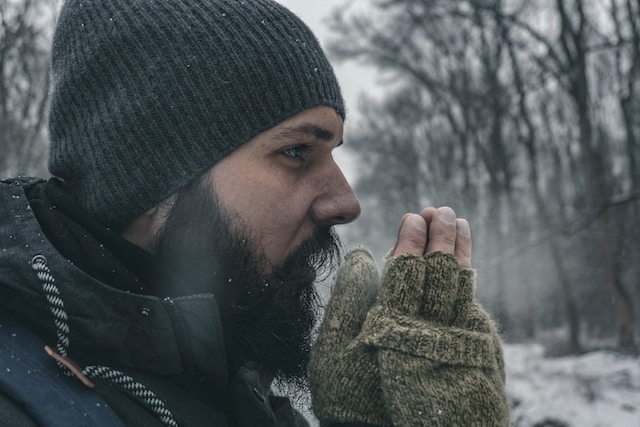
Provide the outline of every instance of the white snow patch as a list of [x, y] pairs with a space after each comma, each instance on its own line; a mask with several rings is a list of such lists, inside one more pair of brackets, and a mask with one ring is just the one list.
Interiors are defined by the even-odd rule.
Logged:
[[609, 351], [597, 351], [578, 356], [554, 358], [544, 358], [544, 347], [537, 344], [508, 344], [504, 346], [507, 371], [507, 392], [512, 408], [512, 419], [516, 427], [640, 427], [640, 357], [627, 356]]

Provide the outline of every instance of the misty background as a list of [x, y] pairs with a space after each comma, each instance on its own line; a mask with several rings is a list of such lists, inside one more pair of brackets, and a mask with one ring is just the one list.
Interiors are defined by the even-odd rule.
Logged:
[[398, 221], [405, 212], [431, 205], [449, 205], [471, 222], [474, 239], [474, 266], [479, 271], [478, 296], [500, 323], [509, 341], [541, 340], [553, 354], [577, 353], [602, 346], [633, 352], [638, 351], [640, 292], [640, 6], [639, 0], [372, 0], [334, 0], [310, 5], [299, 0], [281, 1], [313, 26], [334, 63], [350, 107], [345, 132], [345, 167], [352, 176], [364, 209], [359, 221], [342, 233], [347, 243], [366, 243], [380, 260], [394, 242]]
[[[358, 243], [370, 247], [380, 262], [394, 241], [402, 214], [432, 205], [448, 205], [471, 222], [479, 298], [499, 324], [508, 344], [533, 344], [546, 356], [577, 356], [605, 349], [638, 360], [640, 315], [640, 0], [334, 0], [326, 1], [281, 0], [311, 26], [334, 63], [348, 106], [344, 145], [336, 155], [362, 202], [362, 218], [340, 232], [348, 248]], [[50, 84], [49, 47], [58, 4], [57, 0], [0, 0], [0, 176], [26, 175], [47, 176], [47, 112]], [[637, 414], [640, 426], [640, 405], [630, 413]]]

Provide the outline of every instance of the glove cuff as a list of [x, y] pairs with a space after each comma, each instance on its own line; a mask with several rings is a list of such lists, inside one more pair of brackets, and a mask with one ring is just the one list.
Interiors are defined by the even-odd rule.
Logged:
[[460, 366], [474, 367], [486, 369], [498, 369], [495, 357], [496, 343], [492, 335], [480, 332], [471, 331], [459, 328], [438, 326], [431, 322], [423, 321], [397, 314], [382, 314], [377, 306], [371, 312], [364, 324], [362, 334], [365, 343], [381, 349], [388, 349], [432, 360], [437, 363]]

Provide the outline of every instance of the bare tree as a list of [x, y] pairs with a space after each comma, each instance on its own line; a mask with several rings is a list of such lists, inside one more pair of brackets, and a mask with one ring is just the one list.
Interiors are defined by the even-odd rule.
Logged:
[[46, 136], [48, 101], [50, 81], [50, 52], [51, 35], [56, 12], [56, 2], [52, 0], [0, 0], [0, 153], [0, 171], [5, 175], [40, 173], [45, 172]]
[[[634, 264], [624, 248], [630, 246], [637, 250], [637, 241], [619, 232], [620, 204], [612, 203], [622, 191], [637, 192], [637, 87], [638, 3], [631, 0], [612, 0], [608, 10], [616, 26], [601, 21], [602, 4], [581, 0], [469, 0], [453, 2], [441, 0], [373, 0], [378, 13], [371, 17], [347, 10], [335, 14], [331, 22], [338, 37], [330, 52], [342, 59], [356, 59], [377, 67], [391, 83], [389, 95], [375, 106], [373, 100], [362, 106], [366, 125], [349, 145], [365, 156], [372, 169], [359, 183], [366, 200], [386, 207], [385, 211], [413, 209], [427, 198], [435, 203], [458, 203], [474, 220], [478, 253], [497, 253], [480, 267], [494, 285], [490, 303], [504, 323], [510, 310], [517, 317], [527, 312], [527, 333], [535, 334], [534, 312], [539, 320], [552, 309], [533, 310], [532, 294], [542, 299], [539, 288], [554, 284], [562, 297], [550, 299], [564, 314], [569, 352], [581, 351], [580, 311], [588, 324], [605, 311], [597, 300], [605, 289], [618, 325], [618, 345], [622, 348], [635, 348], [632, 298], [623, 285]], [[625, 128], [624, 151], [612, 125], [611, 117], [619, 117]], [[623, 114], [611, 107], [612, 88], [618, 88], [616, 96]], [[626, 187], [620, 184], [620, 164], [626, 164]], [[508, 293], [524, 295], [523, 302], [505, 299]], [[596, 247], [598, 262], [584, 263], [592, 254]], [[609, 63], [617, 65], [617, 75], [606, 71]], [[639, 208], [631, 196], [627, 212]], [[530, 252], [538, 252], [538, 260], [532, 263]], [[617, 235], [623, 245], [611, 243]], [[546, 261], [554, 275], [546, 274]], [[584, 245], [585, 238], [596, 245]]]
[[[635, 348], [634, 317], [630, 298], [620, 279], [621, 273], [616, 262], [618, 246], [613, 243], [616, 233], [609, 211], [605, 209], [607, 201], [613, 196], [611, 184], [613, 180], [607, 162], [609, 156], [608, 145], [606, 139], [594, 137], [594, 101], [591, 93], [596, 84], [590, 76], [593, 53], [603, 48], [602, 38], [597, 30], [598, 22], [590, 21], [587, 9], [587, 3], [583, 0], [573, 0], [570, 5], [567, 0], [555, 0], [554, 11], [560, 23], [560, 31], [555, 39], [531, 28], [527, 23], [516, 18], [513, 21], [516, 26], [523, 29], [536, 41], [542, 44], [546, 49], [544, 56], [537, 56], [538, 63], [543, 70], [554, 76], [559, 86], [567, 95], [572, 104], [578, 127], [578, 143], [580, 159], [586, 164], [585, 175], [585, 199], [588, 209], [599, 212], [597, 221], [600, 235], [599, 244], [601, 261], [605, 277], [604, 281], [612, 296], [619, 327], [618, 334], [619, 346], [623, 348]], [[633, 14], [630, 18], [634, 22]]]

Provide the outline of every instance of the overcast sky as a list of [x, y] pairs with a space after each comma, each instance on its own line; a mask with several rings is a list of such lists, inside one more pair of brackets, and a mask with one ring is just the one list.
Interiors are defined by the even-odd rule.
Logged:
[[[323, 47], [326, 47], [327, 43], [331, 38], [331, 34], [327, 26], [324, 22], [326, 19], [335, 8], [350, 2], [350, 0], [327, 0], [319, 1], [297, 0], [277, 0], [296, 14], [311, 28]], [[337, 74], [349, 109], [355, 110], [358, 95], [364, 88], [367, 82], [361, 79], [362, 68], [352, 63], [346, 64], [340, 64], [332, 61]]]

